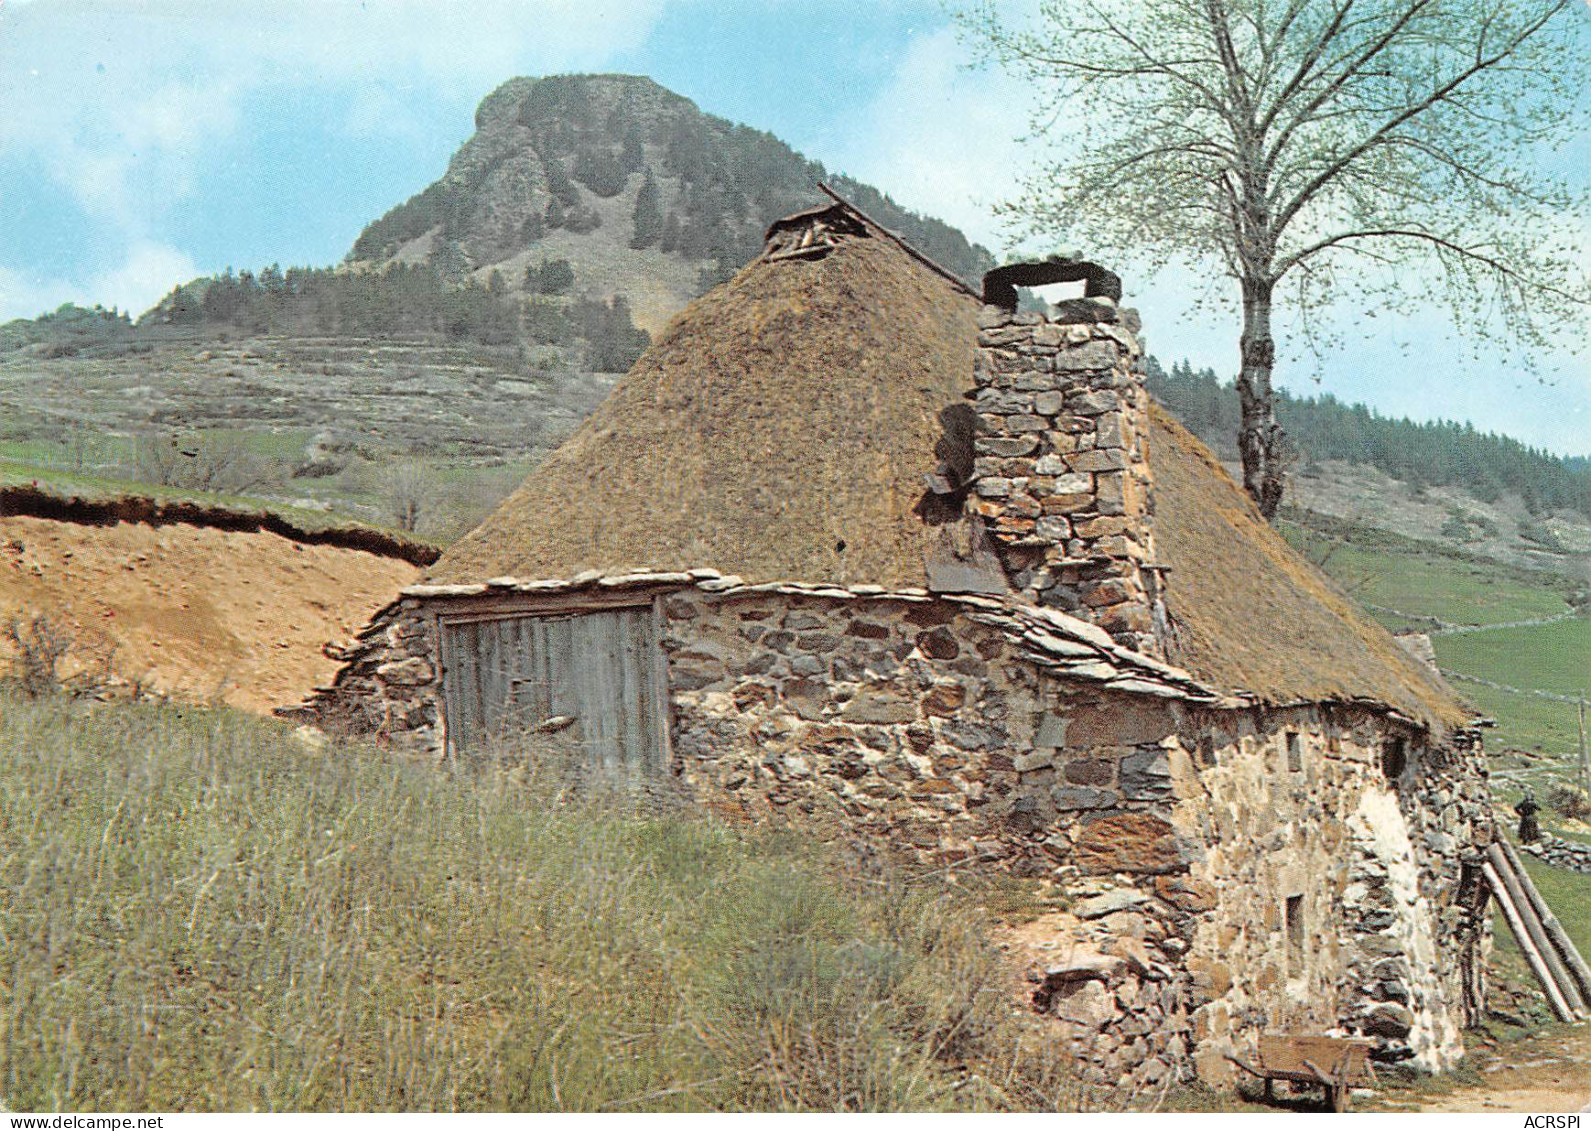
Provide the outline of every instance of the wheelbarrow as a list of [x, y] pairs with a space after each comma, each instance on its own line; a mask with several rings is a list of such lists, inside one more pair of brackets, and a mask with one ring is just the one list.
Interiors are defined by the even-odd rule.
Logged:
[[1265, 1035], [1259, 1038], [1256, 1067], [1228, 1053], [1226, 1059], [1263, 1081], [1266, 1101], [1273, 1100], [1273, 1085], [1276, 1079], [1324, 1087], [1333, 1111], [1340, 1113], [1348, 1110], [1350, 1087], [1375, 1078], [1368, 1057], [1372, 1041], [1315, 1036]]

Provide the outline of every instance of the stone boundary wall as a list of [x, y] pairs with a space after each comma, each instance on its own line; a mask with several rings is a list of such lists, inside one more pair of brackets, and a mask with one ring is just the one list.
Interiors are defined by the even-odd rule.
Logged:
[[1101, 626], [1120, 642], [1148, 655], [1163, 655], [1157, 627], [1158, 577], [1155, 571], [1152, 483], [1147, 451], [1148, 409], [1140, 346], [1108, 298], [1064, 303], [1053, 322], [1040, 313], [985, 306], [981, 317], [973, 399], [979, 422], [969, 510], [982, 519], [1001, 555], [1013, 587], [1032, 603], [1060, 608]]
[[1591, 844], [1571, 841], [1544, 833], [1539, 841], [1520, 846], [1522, 851], [1528, 852], [1546, 863], [1582, 874], [1591, 874]]

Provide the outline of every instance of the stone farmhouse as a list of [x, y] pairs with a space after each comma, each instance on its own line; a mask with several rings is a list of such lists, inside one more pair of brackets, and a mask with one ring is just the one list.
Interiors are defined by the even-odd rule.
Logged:
[[[773, 224], [762, 256], [681, 314], [591, 418], [486, 519], [338, 653], [342, 672], [297, 714], [442, 760], [506, 734], [555, 734], [617, 772], [666, 778], [718, 814], [789, 821], [938, 864], [1054, 877], [1075, 894], [1034, 997], [1089, 1078], [1145, 1084], [1195, 1076], [1220, 1084], [1263, 1031], [1368, 1036], [1378, 1058], [1440, 1070], [1462, 1054], [1461, 1028], [1480, 1013], [1489, 934], [1477, 856], [1493, 836], [1480, 743], [1451, 691], [1275, 534], [1207, 449], [1147, 398], [1136, 322], [1109, 271], [1055, 261], [995, 270], [977, 293], [838, 199]], [[1015, 287], [1081, 278], [1086, 292], [1042, 314], [1018, 310]]]

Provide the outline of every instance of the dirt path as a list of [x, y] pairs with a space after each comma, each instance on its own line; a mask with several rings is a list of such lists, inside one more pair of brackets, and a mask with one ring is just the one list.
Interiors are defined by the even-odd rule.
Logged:
[[1363, 1110], [1441, 1112], [1464, 1112], [1571, 1113], [1591, 1109], [1591, 1026], [1583, 1025], [1571, 1029], [1561, 1028], [1516, 1041], [1489, 1044], [1471, 1034], [1467, 1039], [1471, 1048], [1470, 1063], [1483, 1082], [1456, 1084], [1438, 1082], [1411, 1089], [1390, 1089], [1362, 1105]]
[[232, 705], [259, 712], [297, 701], [333, 675], [337, 665], [320, 654], [324, 642], [344, 640], [421, 572], [415, 565], [358, 550], [302, 544], [269, 532], [238, 533], [188, 525], [151, 526], [137, 523], [98, 526], [14, 516], [0, 519], [0, 626], [14, 617], [44, 614], [75, 637], [79, 656], [114, 644], [116, 667], [122, 676], [143, 679], [162, 692], [200, 698], [220, 697]]

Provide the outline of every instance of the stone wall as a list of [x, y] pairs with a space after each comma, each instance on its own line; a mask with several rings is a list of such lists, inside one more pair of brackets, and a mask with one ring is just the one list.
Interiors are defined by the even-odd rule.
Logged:
[[[1227, 1079], [1226, 1052], [1247, 1054], [1262, 1031], [1337, 1031], [1374, 1036], [1380, 1058], [1445, 1068], [1459, 1052], [1458, 1030], [1488, 929], [1465, 889], [1465, 869], [1489, 829], [1478, 747], [1422, 747], [1415, 729], [1368, 710], [1345, 707], [1270, 709], [1217, 699], [1165, 665], [1125, 653], [1097, 628], [1051, 612], [977, 598], [790, 585], [749, 586], [717, 575], [689, 586], [685, 574], [605, 580], [657, 603], [671, 694], [672, 773], [706, 808], [733, 820], [789, 822], [867, 853], [898, 855], [935, 868], [1006, 872], [1055, 881], [1071, 905], [1029, 927], [1033, 1006], [1054, 1018], [1085, 1079], [1155, 1085], [1172, 1078]], [[318, 718], [437, 758], [443, 750], [431, 615], [494, 589], [483, 585], [408, 595], [339, 654], [349, 662], [312, 707]], [[1396, 739], [1406, 752], [1388, 781], [1383, 750]]]
[[1016, 659], [1017, 645], [1008, 633], [976, 623], [968, 611], [944, 601], [847, 603], [774, 594], [723, 601], [681, 591], [663, 601], [667, 630], [663, 640], [673, 692], [675, 771], [699, 792], [751, 819], [797, 812], [911, 850], [925, 862], [1001, 861], [1023, 874], [1047, 874], [1071, 859], [1085, 872], [1182, 870], [1194, 850], [1170, 829], [1170, 774], [1159, 742], [1175, 728], [1172, 701], [1125, 695], [1066, 680]]
[[331, 685], [318, 689], [303, 705], [278, 709], [277, 716], [308, 723], [336, 732], [368, 737], [416, 755], [441, 760], [444, 750], [443, 715], [437, 666], [440, 649], [433, 618], [422, 599], [406, 595], [379, 612], [357, 636], [341, 645], [327, 644], [325, 654], [343, 664]]
[[1591, 874], [1591, 844], [1571, 841], [1544, 833], [1539, 841], [1521, 846], [1522, 851], [1528, 852], [1547, 863], [1583, 874]]
[[[1247, 1055], [1263, 1031], [1339, 1032], [1374, 1038], [1378, 1060], [1441, 1070], [1461, 1057], [1467, 974], [1481, 968], [1490, 936], [1463, 877], [1489, 830], [1484, 773], [1473, 751], [1421, 746], [1415, 729], [1361, 708], [1211, 711], [1177, 701], [1117, 695], [1011, 663], [1009, 637], [981, 627], [949, 604], [852, 609], [785, 598], [714, 604], [679, 596], [669, 600], [671, 674], [675, 687], [677, 772], [718, 807], [755, 820], [796, 816], [943, 864], [965, 862], [1054, 879], [1077, 898], [1070, 913], [1046, 921], [1053, 960], [1034, 967], [1036, 1006], [1055, 1016], [1089, 1078], [1152, 1082], [1193, 1067], [1207, 1080], [1228, 1079], [1227, 1051]], [[1400, 773], [1388, 780], [1382, 752], [1397, 741], [1406, 751]]]
[[776, 595], [724, 602], [678, 593], [663, 602], [675, 713], [674, 759], [680, 779], [717, 811], [752, 820], [788, 820], [885, 853], [903, 852], [924, 863], [1053, 878], [1076, 898], [1071, 912], [1046, 922], [1049, 960], [1034, 969], [1034, 1005], [1057, 1019], [1056, 1037], [1072, 1043], [1080, 1073], [1095, 1082], [1153, 1084], [1188, 1073], [1187, 978], [1178, 959], [1189, 947], [1199, 900], [1185, 878], [1203, 848], [1172, 825], [1174, 794], [1170, 749], [1184, 708], [1174, 701], [1101, 690], [1020, 662], [1012, 638], [946, 601], [841, 603]]
[[[1429, 1071], [1449, 1067], [1462, 1053], [1460, 1030], [1468, 1019], [1466, 972], [1479, 972], [1489, 940], [1486, 920], [1464, 878], [1490, 830], [1483, 771], [1462, 751], [1418, 745], [1414, 731], [1370, 712], [1343, 707], [1209, 715], [1197, 749], [1198, 781], [1180, 790], [1179, 823], [1197, 830], [1209, 849], [1191, 872], [1216, 903], [1201, 924], [1187, 961], [1193, 984], [1194, 1047], [1201, 1077], [1223, 1080], [1233, 1073], [1223, 1056], [1243, 1048], [1261, 1031], [1337, 1032], [1374, 1038], [1380, 1061], [1410, 1060]], [[1382, 754], [1400, 741], [1407, 752], [1401, 774], [1387, 778]]]
[[1108, 298], [1065, 303], [1052, 321], [1039, 313], [986, 306], [981, 319], [973, 401], [979, 420], [970, 510], [982, 519], [1001, 555], [1014, 588], [1030, 601], [1063, 609], [1104, 627], [1116, 640], [1147, 654], [1160, 655], [1164, 612], [1158, 612], [1158, 583], [1154, 550], [1152, 480], [1148, 460], [1148, 397], [1143, 381], [1141, 348]]

